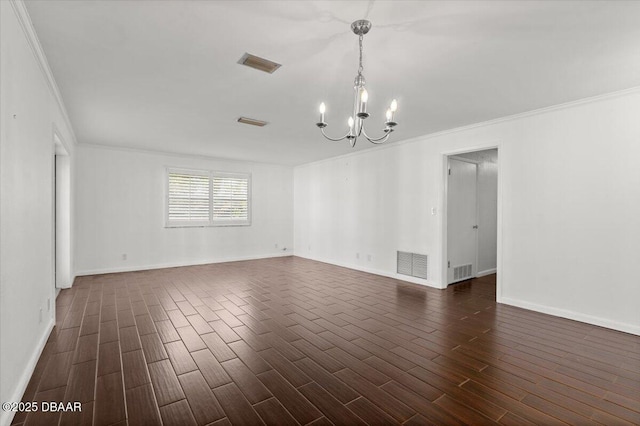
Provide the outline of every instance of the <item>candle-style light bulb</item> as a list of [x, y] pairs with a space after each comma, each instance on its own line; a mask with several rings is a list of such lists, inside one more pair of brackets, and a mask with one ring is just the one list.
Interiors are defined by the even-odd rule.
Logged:
[[354, 138], [353, 133], [354, 120], [353, 117], [350, 116], [348, 120], [349, 131], [347, 137], [347, 138], [351, 139]]
[[395, 111], [396, 113], [397, 107], [397, 103], [396, 99], [393, 99], [390, 106], [389, 111], [391, 112], [390, 117], [387, 117], [387, 121], [389, 122], [393, 122]]
[[358, 117], [363, 119], [367, 117], [368, 115], [366, 112], [367, 108], [368, 94], [367, 90], [365, 88], [361, 88], [360, 97], [360, 104], [358, 110]]
[[321, 114], [324, 114], [326, 110], [326, 106], [324, 102], [323, 102], [320, 104], [319, 111]]
[[386, 118], [388, 122], [391, 121], [392, 116], [392, 112], [391, 109], [387, 109], [386, 114]]

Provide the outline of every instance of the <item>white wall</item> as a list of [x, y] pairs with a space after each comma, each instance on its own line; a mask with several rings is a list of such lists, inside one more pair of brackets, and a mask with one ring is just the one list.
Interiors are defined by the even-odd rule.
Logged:
[[[47, 77], [48, 67], [35, 37], [23, 4], [1, 1], [0, 9], [0, 158], [0, 402], [20, 400], [53, 324], [55, 305], [53, 262], [53, 248], [54, 144], [54, 127], [65, 142], [74, 141], [72, 131], [66, 126], [65, 113], [57, 103], [55, 83]], [[1, 411], [0, 424], [9, 424], [14, 413]]]
[[[293, 171], [291, 167], [233, 161], [177, 156], [113, 149], [88, 145], [79, 145], [77, 150], [76, 191], [76, 224], [77, 246], [76, 266], [78, 275], [85, 274], [164, 267], [292, 254], [293, 232], [291, 224], [293, 220]], [[170, 167], [252, 173], [252, 226], [185, 228], [165, 228], [165, 191], [166, 167]], [[128, 259], [121, 259], [124, 253]]]
[[[475, 149], [499, 146], [501, 210], [499, 214], [498, 301], [640, 334], [640, 288], [637, 284], [637, 261], [640, 251], [640, 176], [637, 160], [640, 156], [640, 89], [626, 92], [422, 138], [297, 167], [294, 171], [294, 238], [296, 255], [394, 276], [396, 249], [429, 254], [430, 285], [442, 287], [443, 247], [442, 219], [444, 167], [443, 155]], [[373, 255], [369, 262], [361, 253]], [[437, 209], [437, 215], [430, 214], [433, 207]]]
[[[439, 208], [442, 188], [432, 184], [440, 179], [442, 158], [435, 155], [429, 155], [430, 146], [418, 144], [402, 144], [383, 149], [368, 150], [363, 153], [310, 164], [294, 168], [294, 246], [296, 255], [393, 276], [396, 269], [396, 250], [429, 255], [429, 275], [433, 277], [440, 273], [439, 230], [440, 217], [431, 215], [431, 207]], [[408, 279], [404, 274], [398, 278]], [[431, 281], [434, 286], [439, 283]]]

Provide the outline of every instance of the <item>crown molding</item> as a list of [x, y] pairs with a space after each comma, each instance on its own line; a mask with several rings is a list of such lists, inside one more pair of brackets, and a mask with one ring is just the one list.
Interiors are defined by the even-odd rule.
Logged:
[[240, 163], [247, 165], [256, 165], [271, 166], [292, 169], [296, 166], [284, 164], [239, 159], [229, 157], [213, 156], [202, 154], [196, 154], [173, 151], [168, 151], [156, 149], [143, 148], [120, 146], [106, 144], [82, 142], [77, 145], [81, 149], [87, 148], [90, 149], [100, 149], [116, 151], [149, 155], [183, 158], [198, 160]]
[[59, 89], [52, 72], [45, 54], [29, 15], [23, 0], [10, 0], [12, 7], [21, 26], [48, 85], [51, 93], [56, 101], [71, 137], [71, 141], [74, 146], [78, 143]]

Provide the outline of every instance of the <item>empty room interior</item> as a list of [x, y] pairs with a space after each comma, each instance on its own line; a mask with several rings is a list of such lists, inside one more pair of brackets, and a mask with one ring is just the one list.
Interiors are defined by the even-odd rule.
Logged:
[[17, 425], [575, 425], [639, 425], [640, 408], [640, 157], [640, 1], [112, 1], [0, 0], [0, 426]]

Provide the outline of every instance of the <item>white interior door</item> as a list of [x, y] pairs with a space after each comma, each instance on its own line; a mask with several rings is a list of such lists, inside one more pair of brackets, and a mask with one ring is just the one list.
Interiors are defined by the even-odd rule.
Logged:
[[469, 279], [475, 276], [477, 264], [477, 164], [461, 161], [449, 158], [449, 168], [447, 198], [447, 239], [448, 265], [447, 284]]

